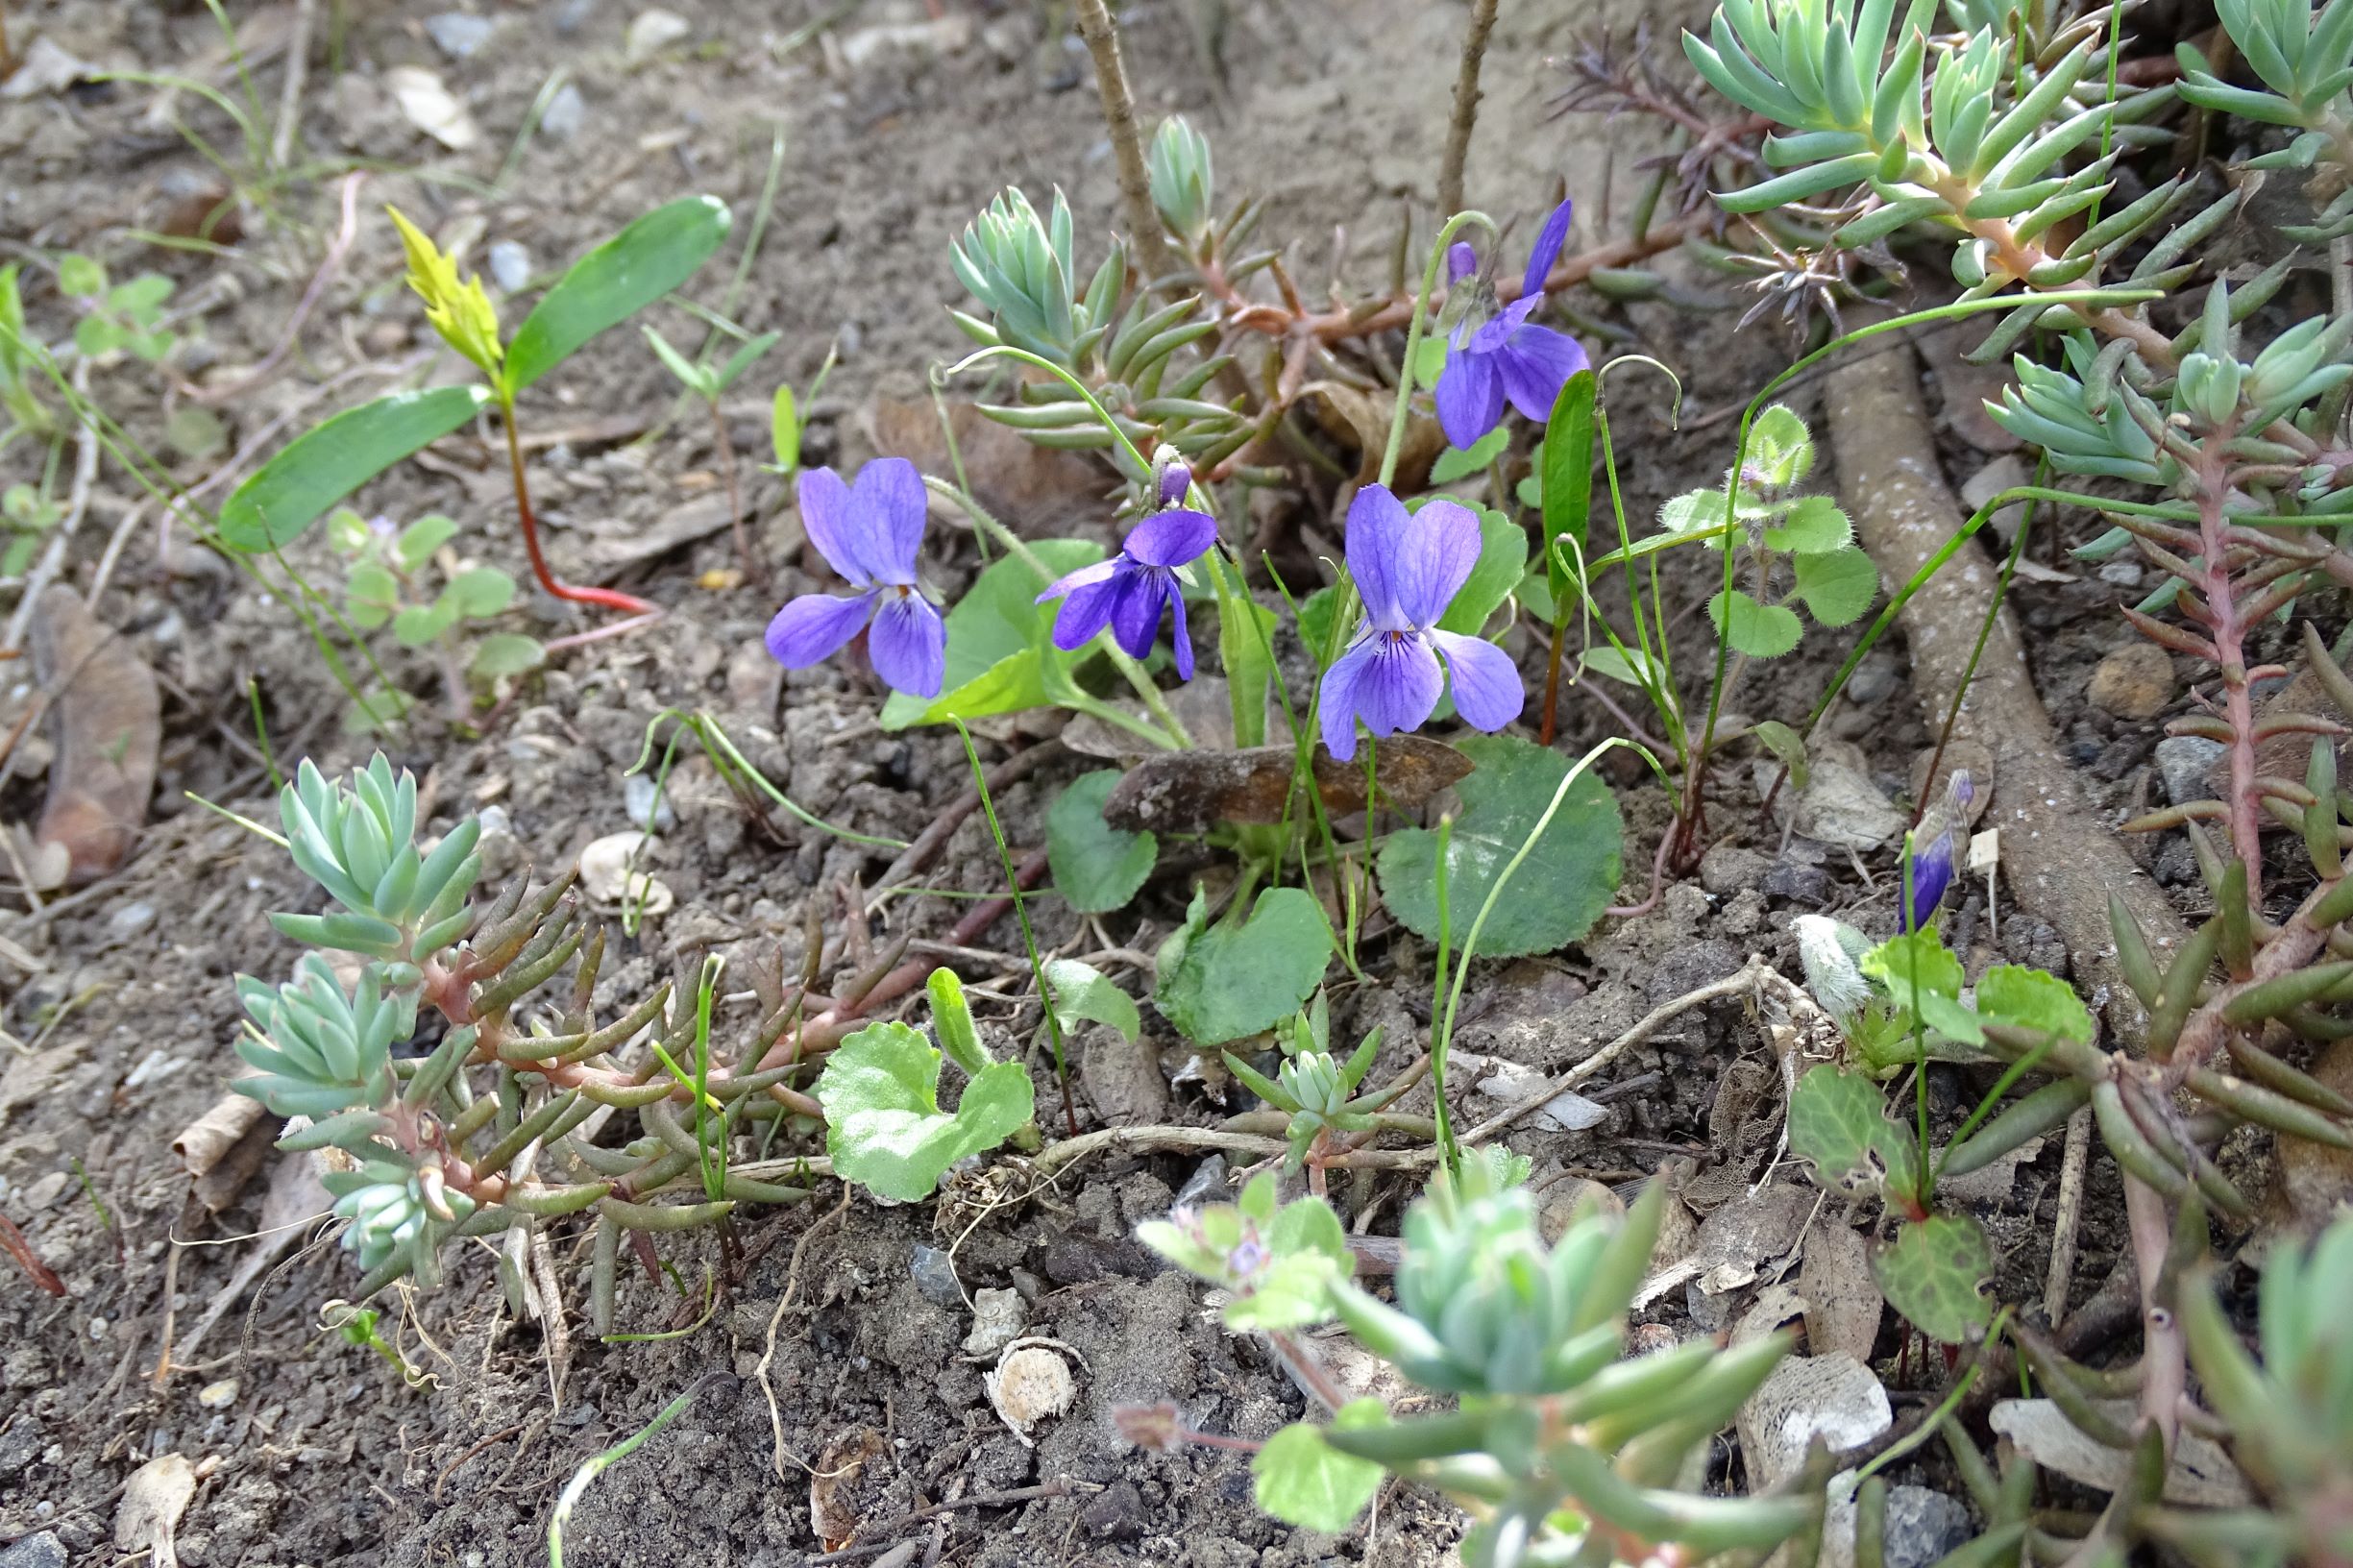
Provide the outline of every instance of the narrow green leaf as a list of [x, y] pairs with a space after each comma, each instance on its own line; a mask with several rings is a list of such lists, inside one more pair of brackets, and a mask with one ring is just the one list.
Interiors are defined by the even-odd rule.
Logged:
[[507, 351], [502, 375], [509, 395], [530, 385], [596, 335], [634, 314], [686, 282], [725, 238], [732, 220], [726, 205], [708, 195], [675, 201], [637, 219], [616, 236], [579, 259], [541, 299], [516, 332]]
[[221, 509], [219, 525], [222, 537], [233, 548], [253, 552], [284, 547], [356, 487], [468, 422], [492, 400], [488, 388], [471, 385], [392, 395], [337, 414], [295, 440], [241, 484]]
[[[1584, 551], [1590, 516], [1597, 380], [1589, 370], [1581, 370], [1564, 382], [1548, 419], [1542, 463], [1543, 532], [1547, 577], [1557, 612], [1574, 602], [1569, 568], [1560, 557]], [[1563, 538], [1575, 541], [1577, 552], [1555, 549]]]

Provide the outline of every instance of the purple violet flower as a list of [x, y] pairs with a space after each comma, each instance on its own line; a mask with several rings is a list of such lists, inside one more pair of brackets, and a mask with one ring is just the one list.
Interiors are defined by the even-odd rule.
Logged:
[[1474, 513], [1457, 502], [1434, 499], [1411, 515], [1387, 488], [1374, 483], [1358, 490], [1347, 516], [1345, 550], [1348, 568], [1363, 602], [1364, 614], [1352, 643], [1323, 677], [1320, 694], [1323, 740], [1336, 759], [1353, 758], [1358, 720], [1377, 738], [1418, 728], [1434, 711], [1451, 672], [1457, 709], [1465, 722], [1483, 731], [1497, 731], [1520, 715], [1525, 698], [1516, 668], [1505, 652], [1478, 637], [1438, 630], [1436, 625], [1476, 566], [1483, 541]]
[[1932, 920], [1952, 880], [1955, 868], [1956, 840], [1966, 829], [1968, 808], [1973, 799], [1973, 783], [1966, 770], [1955, 770], [1949, 782], [1948, 798], [1933, 815], [1938, 832], [1924, 847], [1914, 848], [1911, 855], [1909, 920], [1905, 930], [1917, 931]]
[[1189, 681], [1195, 669], [1176, 570], [1202, 555], [1216, 539], [1216, 521], [1204, 512], [1169, 509], [1146, 516], [1128, 533], [1119, 555], [1066, 575], [1038, 596], [1037, 603], [1063, 599], [1052, 634], [1057, 648], [1068, 652], [1084, 646], [1109, 625], [1119, 648], [1135, 658], [1146, 657], [1158, 638], [1164, 608], [1174, 614], [1172, 649], [1179, 677]]
[[924, 698], [938, 697], [944, 680], [945, 629], [939, 610], [919, 587], [916, 568], [928, 512], [924, 485], [915, 466], [904, 458], [878, 458], [866, 463], [850, 485], [829, 467], [804, 471], [797, 486], [801, 521], [809, 539], [832, 568], [859, 592], [848, 597], [805, 594], [785, 604], [766, 629], [766, 647], [788, 669], [821, 663], [870, 625], [867, 649], [875, 673], [892, 689]]
[[[1568, 233], [1574, 203], [1564, 200], [1545, 223], [1531, 256], [1520, 297], [1475, 329], [1467, 319], [1457, 325], [1450, 338], [1450, 351], [1434, 393], [1438, 417], [1451, 445], [1467, 450], [1493, 429], [1501, 419], [1507, 400], [1525, 417], [1540, 425], [1547, 420], [1563, 383], [1589, 364], [1586, 354], [1571, 336], [1528, 321], [1545, 298], [1544, 283]], [[1461, 276], [1455, 248], [1450, 248], [1449, 269], [1458, 282]]]

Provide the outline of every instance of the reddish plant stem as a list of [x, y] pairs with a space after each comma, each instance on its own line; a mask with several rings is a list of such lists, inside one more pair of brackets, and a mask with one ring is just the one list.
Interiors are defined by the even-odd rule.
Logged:
[[597, 587], [561, 584], [552, 575], [542, 551], [534, 510], [530, 502], [516, 424], [514, 404], [510, 397], [502, 404], [502, 421], [520, 527], [534, 576], [542, 589], [556, 599], [606, 608], [633, 616], [659, 615], [658, 605], [621, 591]]
[[1554, 625], [1550, 647], [1540, 725], [1539, 744], [1548, 747], [1553, 746], [1556, 723], [1559, 677], [1565, 650], [1566, 622], [1564, 618]]
[[2160, 1297], [2162, 1271], [2170, 1247], [2172, 1227], [2164, 1197], [2128, 1173], [2124, 1179], [2129, 1237], [2139, 1278], [2144, 1335], [2140, 1409], [2144, 1418], [2153, 1423], [2161, 1433], [2169, 1458], [2178, 1440], [2180, 1413], [2187, 1392], [2186, 1338], [2175, 1315]]
[[[2204, 563], [2198, 581], [2202, 603], [2184, 607], [2208, 628], [2223, 688], [2224, 714], [2231, 733], [2228, 751], [2231, 774], [2229, 823], [2234, 850], [2245, 867], [2250, 904], [2262, 908], [2262, 868], [2256, 723], [2243, 640], [2248, 626], [2240, 607], [2224, 502], [2232, 480], [2218, 454], [2202, 459], [2198, 472], [2199, 527]], [[2230, 432], [2218, 429], [2204, 450], [2217, 453]]]

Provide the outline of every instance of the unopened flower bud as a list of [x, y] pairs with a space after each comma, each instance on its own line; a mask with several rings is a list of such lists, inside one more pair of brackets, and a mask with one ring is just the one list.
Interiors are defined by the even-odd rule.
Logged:
[[1192, 484], [1191, 471], [1172, 447], [1164, 446], [1155, 453], [1155, 462], [1157, 504], [1164, 509], [1181, 504]]
[[1456, 241], [1450, 245], [1447, 255], [1447, 276], [1450, 286], [1460, 282], [1477, 271], [1478, 259], [1475, 248], [1468, 241]]

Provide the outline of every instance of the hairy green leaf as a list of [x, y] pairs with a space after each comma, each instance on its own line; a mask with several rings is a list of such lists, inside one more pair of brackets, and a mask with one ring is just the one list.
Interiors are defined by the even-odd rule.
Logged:
[[[1335, 1533], [1345, 1530], [1372, 1500], [1385, 1473], [1378, 1463], [1339, 1453], [1324, 1440], [1320, 1427], [1303, 1421], [1282, 1428], [1252, 1459], [1257, 1505], [1263, 1512], [1291, 1525]], [[1366, 1398], [1350, 1403], [1335, 1414], [1334, 1426], [1347, 1430], [1388, 1424], [1389, 1416], [1381, 1400]]]
[[1914, 1326], [1942, 1343], [1961, 1344], [1991, 1322], [1991, 1306], [1980, 1290], [1980, 1284], [1992, 1271], [1994, 1262], [1988, 1241], [1976, 1222], [1968, 1216], [1939, 1213], [1902, 1226], [1894, 1244], [1874, 1254], [1873, 1270], [1888, 1302]]

